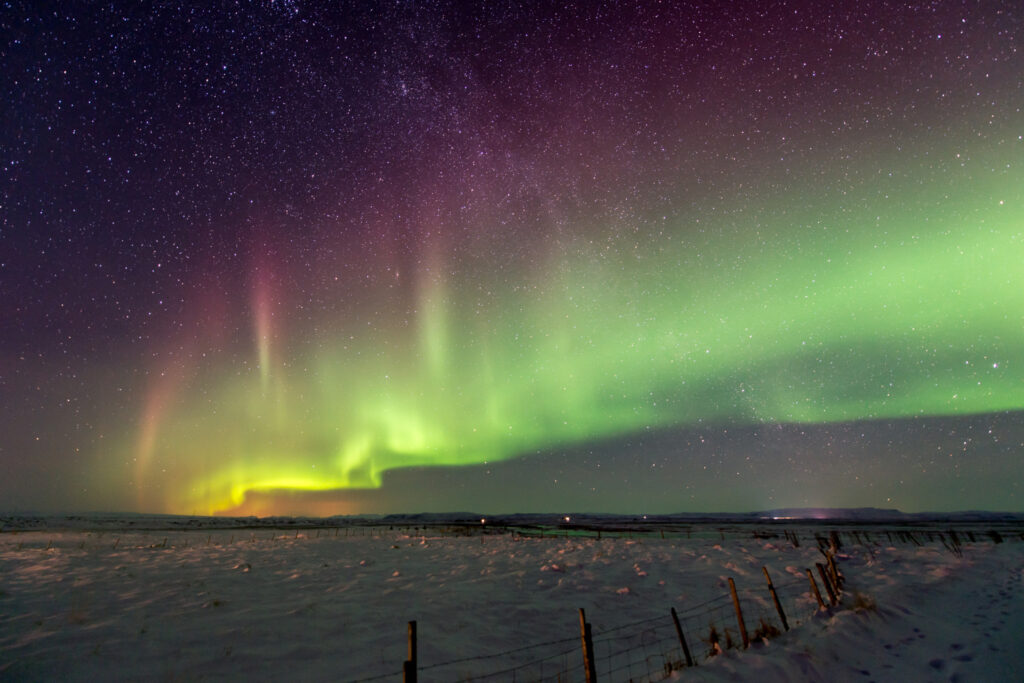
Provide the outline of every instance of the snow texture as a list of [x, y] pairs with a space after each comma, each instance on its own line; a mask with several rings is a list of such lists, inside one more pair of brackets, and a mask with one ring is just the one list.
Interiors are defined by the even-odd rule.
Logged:
[[[408, 620], [417, 620], [420, 681], [584, 679], [578, 608], [584, 608], [593, 629], [598, 680], [769, 681], [1018, 681], [1024, 668], [1024, 547], [1019, 530], [996, 538], [980, 528], [956, 536], [913, 530], [914, 538], [878, 528], [856, 536], [844, 529], [835, 559], [846, 582], [840, 605], [819, 610], [805, 571], [825, 559], [814, 536], [829, 537], [820, 527], [786, 528], [800, 537], [797, 547], [776, 527], [737, 524], [725, 532], [698, 524], [685, 531], [607, 534], [552, 529], [544, 536], [473, 531], [460, 527], [345, 526], [329, 528], [129, 529], [95, 524], [90, 528], [12, 530], [9, 521], [0, 538], [0, 679], [24, 681], [164, 680], [401, 680]], [[730, 576], [739, 588], [746, 626], [755, 642], [743, 650], [727, 585]], [[784, 633], [766, 588], [762, 567], [769, 569], [792, 628]], [[697, 667], [685, 667], [669, 610], [676, 607]], [[724, 652], [711, 658], [713, 624]]]

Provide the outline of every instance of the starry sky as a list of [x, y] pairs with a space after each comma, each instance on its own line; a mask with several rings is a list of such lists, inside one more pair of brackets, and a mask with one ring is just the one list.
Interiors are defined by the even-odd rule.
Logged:
[[819, 505], [897, 507], [905, 510], [1024, 509], [1024, 10], [1017, 0], [982, 2], [444, 2], [5, 2], [0, 9], [0, 96], [0, 508], [12, 510], [113, 510], [199, 514], [338, 514], [434, 511], [716, 512]]

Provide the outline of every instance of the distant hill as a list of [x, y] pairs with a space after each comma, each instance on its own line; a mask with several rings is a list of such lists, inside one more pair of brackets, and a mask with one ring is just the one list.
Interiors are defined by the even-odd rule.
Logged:
[[869, 508], [784, 508], [754, 512], [732, 513], [679, 513], [664, 515], [628, 515], [558, 512], [491, 515], [474, 512], [428, 513], [354, 516], [310, 517], [216, 517], [138, 514], [134, 513], [90, 513], [65, 515], [37, 514], [0, 515], [0, 531], [82, 529], [165, 530], [266, 528], [311, 528], [365, 526], [484, 526], [584, 528], [599, 529], [635, 529], [703, 524], [812, 523], [875, 523], [922, 524], [1024, 522], [1024, 513], [976, 511], [904, 513], [898, 509]]

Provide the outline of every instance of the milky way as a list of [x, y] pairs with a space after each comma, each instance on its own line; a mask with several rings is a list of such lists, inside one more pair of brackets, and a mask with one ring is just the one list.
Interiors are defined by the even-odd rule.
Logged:
[[870, 2], [845, 11], [816, 4], [591, 3], [561, 8], [494, 3], [414, 3], [333, 10], [298, 2], [141, 9], [130, 4], [56, 12], [3, 10], [4, 101], [14, 104], [3, 128], [2, 356], [4, 497], [20, 508], [113, 508], [192, 513], [362, 512], [395, 509], [562, 509], [666, 511], [842, 503], [920, 509], [1021, 508], [1024, 436], [1024, 98], [1020, 8], [1013, 2], [978, 5]]

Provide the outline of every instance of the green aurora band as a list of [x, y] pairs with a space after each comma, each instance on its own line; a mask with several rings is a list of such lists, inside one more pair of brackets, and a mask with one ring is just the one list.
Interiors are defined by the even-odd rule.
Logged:
[[883, 174], [843, 190], [773, 192], [773, 201], [738, 200], [730, 210], [684, 212], [642, 236], [614, 227], [552, 242], [545, 257], [512, 286], [508, 278], [487, 274], [494, 256], [445, 260], [443, 254], [417, 273], [415, 316], [379, 337], [332, 320], [316, 338], [292, 340], [285, 354], [280, 310], [271, 329], [265, 309], [252, 314], [262, 322], [247, 371], [219, 369], [216, 355], [193, 376], [150, 396], [138, 435], [130, 438], [148, 507], [159, 489], [167, 511], [208, 514], [240, 508], [248, 492], [301, 491], [380, 487], [384, 471], [411, 466], [480, 463], [646, 429], [704, 424], [809, 423], [980, 413], [1024, 409], [1024, 178], [1008, 158], [987, 158], [985, 165], [1003, 172], [943, 171], [942, 182], [920, 182], [920, 167], [891, 178]]

